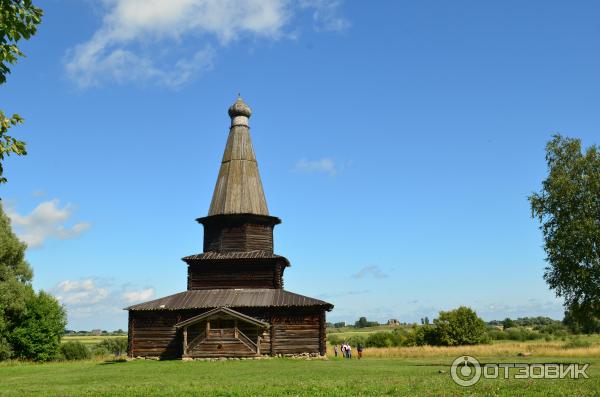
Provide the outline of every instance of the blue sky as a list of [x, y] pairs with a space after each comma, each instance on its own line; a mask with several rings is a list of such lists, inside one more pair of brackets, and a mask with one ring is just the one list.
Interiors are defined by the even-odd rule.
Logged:
[[131, 303], [180, 292], [186, 288], [186, 266], [179, 258], [202, 250], [202, 228], [193, 219], [206, 215], [228, 131], [227, 109], [239, 91], [252, 108], [251, 131], [271, 214], [284, 219], [275, 234], [276, 251], [293, 262], [285, 274], [285, 289], [330, 301], [336, 306], [327, 319], [353, 321], [362, 315], [382, 321], [393, 318], [409, 322], [461, 305], [470, 305], [486, 320], [532, 315], [562, 318], [562, 306], [543, 281], [544, 258], [541, 235], [530, 215], [527, 198], [545, 176], [544, 145], [554, 132], [581, 138], [586, 146], [598, 142], [600, 123], [600, 28], [597, 2], [523, 1], [381, 1], [375, 6], [356, 1], [258, 1], [160, 0], [50, 1], [38, 2], [47, 12], [37, 36], [22, 46], [28, 58], [21, 60], [0, 92], [3, 110], [20, 113], [27, 121], [13, 133], [28, 142], [29, 156], [9, 159], [0, 195], [19, 235], [31, 245], [27, 255], [35, 271], [34, 286], [57, 294], [69, 310], [69, 328], [126, 328], [126, 313], [120, 309]]

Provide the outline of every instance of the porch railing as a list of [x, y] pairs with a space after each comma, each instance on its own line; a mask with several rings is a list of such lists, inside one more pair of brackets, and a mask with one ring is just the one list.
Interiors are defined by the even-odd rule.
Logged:
[[215, 339], [223, 339], [227, 338], [240, 340], [245, 345], [254, 353], [260, 354], [260, 336], [258, 336], [256, 342], [252, 341], [249, 337], [236, 327], [232, 328], [211, 328], [207, 333], [203, 331], [192, 340], [191, 342], [187, 343], [187, 329], [184, 328], [184, 355], [186, 355], [194, 349], [199, 344], [206, 340]]

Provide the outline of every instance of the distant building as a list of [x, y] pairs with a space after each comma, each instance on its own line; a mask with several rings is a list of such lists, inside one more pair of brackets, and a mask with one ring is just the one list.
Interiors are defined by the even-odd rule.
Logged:
[[396, 319], [390, 319], [387, 321], [387, 325], [392, 326], [399, 326], [400, 324], [400, 322]]
[[90, 334], [96, 336], [98, 336], [102, 334], [102, 330], [100, 329], [95, 329], [91, 330]]

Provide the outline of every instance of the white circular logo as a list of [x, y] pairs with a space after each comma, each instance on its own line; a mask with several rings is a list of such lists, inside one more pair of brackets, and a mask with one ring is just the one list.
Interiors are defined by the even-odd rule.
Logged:
[[454, 360], [451, 367], [451, 377], [456, 384], [466, 387], [471, 386], [478, 382], [482, 374], [482, 370], [479, 361], [471, 356], [461, 356]]

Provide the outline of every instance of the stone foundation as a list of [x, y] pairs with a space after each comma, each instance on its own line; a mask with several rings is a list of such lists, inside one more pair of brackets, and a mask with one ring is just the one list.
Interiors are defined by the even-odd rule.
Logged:
[[[239, 360], [265, 360], [277, 358], [281, 358], [303, 360], [326, 360], [328, 359], [326, 355], [321, 355], [317, 353], [303, 353], [301, 354], [278, 354], [274, 356], [266, 355], [259, 356], [255, 357], [224, 357], [202, 358], [197, 358], [185, 357], [180, 360], [186, 362], [193, 361], [226, 361]], [[134, 358], [128, 358], [127, 361], [138, 360], [161, 360], [161, 358], [156, 356], [149, 356], [145, 357], [139, 356]]]

